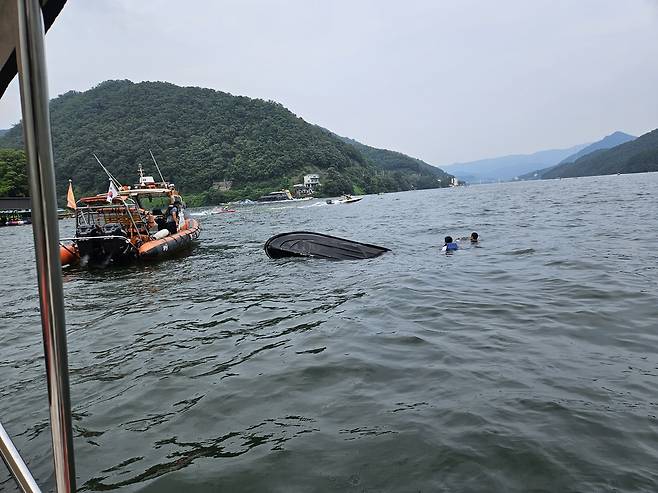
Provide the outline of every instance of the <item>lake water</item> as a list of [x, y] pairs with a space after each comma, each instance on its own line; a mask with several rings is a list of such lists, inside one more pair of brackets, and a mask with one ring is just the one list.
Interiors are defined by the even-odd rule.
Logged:
[[[203, 232], [198, 245], [189, 256], [144, 267], [64, 273], [78, 482], [81, 491], [225, 492], [656, 492], [658, 483], [658, 173], [536, 182], [512, 183], [368, 196], [358, 204], [329, 206], [321, 202], [243, 206], [236, 213], [201, 216]], [[0, 375], [0, 418], [46, 492], [53, 488], [47, 404], [31, 232], [31, 227], [0, 228]], [[261, 246], [270, 235], [291, 230], [313, 230], [386, 246], [394, 252], [369, 261], [269, 260]], [[466, 236], [475, 229], [482, 243], [448, 256], [439, 252], [444, 235]], [[0, 470], [0, 491], [14, 491], [14, 484], [4, 469]], [[71, 234], [71, 221], [61, 223], [65, 234]]]

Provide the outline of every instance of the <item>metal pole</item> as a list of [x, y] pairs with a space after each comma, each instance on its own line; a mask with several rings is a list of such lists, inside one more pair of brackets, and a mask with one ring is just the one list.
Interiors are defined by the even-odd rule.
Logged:
[[25, 146], [27, 151], [30, 187], [32, 199], [32, 217], [40, 301], [49, 402], [55, 478], [58, 492], [67, 493], [76, 491], [70, 403], [66, 337], [62, 277], [59, 252], [59, 237], [54, 169], [50, 125], [44, 43], [44, 31], [41, 8], [38, 0], [17, 0], [18, 32], [17, 49]]
[[8, 468], [14, 477], [22, 491], [26, 493], [40, 493], [41, 491], [35, 481], [26, 465], [21, 458], [19, 453], [13, 444], [9, 436], [2, 425], [0, 423], [0, 452]]
[[161, 183], [165, 183], [165, 181], [159, 167], [157, 162], [151, 150], [149, 149], [150, 154], [154, 163], [159, 174], [161, 179]]

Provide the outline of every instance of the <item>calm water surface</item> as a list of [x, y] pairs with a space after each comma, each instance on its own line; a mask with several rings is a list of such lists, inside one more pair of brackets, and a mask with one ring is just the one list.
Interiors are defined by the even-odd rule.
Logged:
[[[91, 272], [65, 272], [65, 284], [78, 481], [81, 491], [245, 492], [528, 492], [658, 492], [658, 173], [540, 182], [515, 183], [371, 196], [356, 204], [328, 206], [321, 202], [241, 207], [237, 213], [201, 216], [203, 234], [197, 247], [189, 256], [149, 266]], [[31, 233], [31, 227], [0, 228], [0, 417], [45, 490], [53, 489], [47, 405]], [[394, 252], [370, 261], [268, 260], [261, 247], [268, 236], [290, 230], [315, 230], [390, 247]], [[463, 236], [479, 231], [483, 243], [448, 256], [438, 252], [444, 235]], [[0, 491], [16, 491], [4, 468], [0, 470]], [[72, 222], [62, 222], [63, 234], [71, 234]]]

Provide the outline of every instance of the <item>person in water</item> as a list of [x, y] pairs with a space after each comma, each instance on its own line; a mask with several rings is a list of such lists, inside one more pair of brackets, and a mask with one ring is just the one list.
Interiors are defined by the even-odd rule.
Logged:
[[465, 241], [470, 241], [471, 244], [477, 244], [479, 241], [479, 237], [478, 233], [474, 232], [473, 231], [469, 237], [461, 237], [456, 240], [460, 242]]
[[450, 236], [446, 236], [444, 239], [445, 244], [444, 245], [442, 249], [442, 251], [448, 252], [455, 251], [459, 249], [459, 247], [457, 243], [452, 240], [454, 239]]

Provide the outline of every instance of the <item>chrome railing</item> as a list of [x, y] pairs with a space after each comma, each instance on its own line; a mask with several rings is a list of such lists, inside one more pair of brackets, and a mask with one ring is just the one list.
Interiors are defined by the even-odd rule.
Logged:
[[39, 493], [41, 491], [29, 470], [1, 423], [0, 426], [0, 453], [9, 470], [22, 490], [27, 493]]
[[[25, 146], [28, 159], [30, 190], [32, 201], [32, 218], [48, 392], [55, 479], [58, 492], [74, 492], [76, 488], [69, 389], [67, 350], [61, 264], [59, 254], [59, 235], [53, 157], [50, 128], [49, 107], [44, 46], [44, 28], [40, 0], [5, 0], [1, 10], [5, 12], [12, 12], [15, 17], [15, 44], [19, 74]], [[3, 427], [0, 436], [0, 452], [19, 485], [25, 491], [40, 491]], [[5, 17], [4, 24], [13, 26], [11, 20]]]

